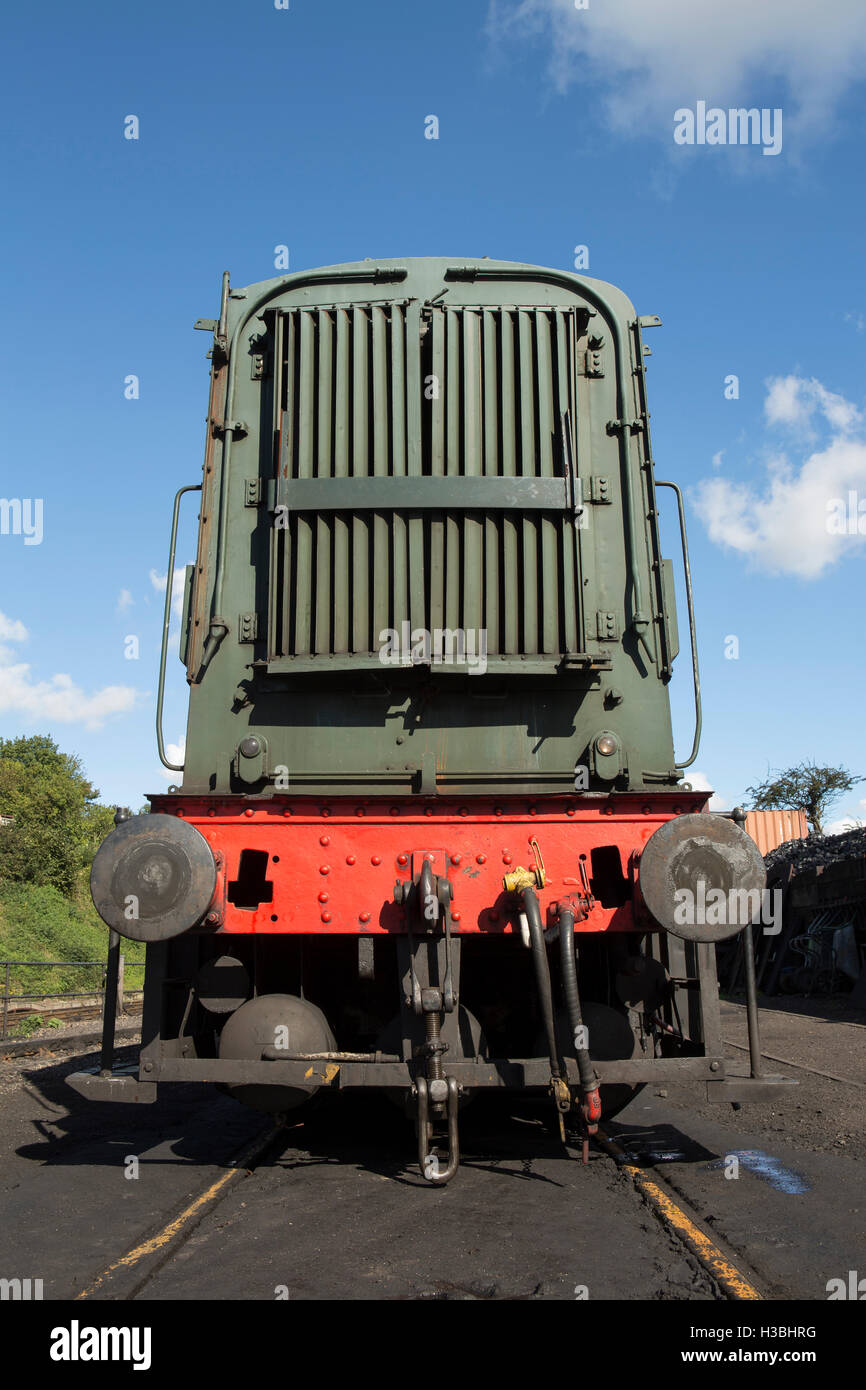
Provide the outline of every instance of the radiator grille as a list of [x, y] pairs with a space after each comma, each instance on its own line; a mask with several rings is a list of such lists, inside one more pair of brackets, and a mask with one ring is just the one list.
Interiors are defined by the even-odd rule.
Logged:
[[[392, 302], [292, 309], [280, 315], [276, 327], [280, 409], [277, 508], [270, 577], [269, 656], [301, 666], [353, 665], [365, 658], [377, 659], [383, 630], [410, 628], [486, 630], [489, 659], [546, 659], [580, 651], [578, 552], [574, 518], [568, 507], [566, 428], [570, 432], [569, 457], [574, 458], [575, 384], [575, 326], [573, 310], [553, 308], [449, 308]], [[352, 479], [378, 479], [374, 502], [353, 504]], [[484, 488], [470, 479], [528, 480]], [[413, 489], [413, 479], [442, 479], [441, 493], [430, 481]]]

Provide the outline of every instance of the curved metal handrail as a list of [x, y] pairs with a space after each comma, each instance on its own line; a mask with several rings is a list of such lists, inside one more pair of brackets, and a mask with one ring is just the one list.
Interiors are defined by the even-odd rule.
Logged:
[[170, 624], [174, 563], [180, 502], [184, 493], [202, 490], [202, 484], [183, 486], [175, 495], [171, 530], [169, 555], [166, 579], [166, 593], [164, 611], [157, 699], [156, 724], [157, 741], [160, 760], [167, 769], [174, 771], [184, 771], [184, 764], [175, 764], [166, 760], [162, 724], [167, 648]]
[[655, 487], [669, 487], [674, 491], [677, 499], [682, 548], [686, 594], [690, 633], [694, 683], [695, 711], [695, 731], [691, 754], [687, 761], [674, 763], [675, 768], [684, 769], [690, 766], [697, 757], [702, 727], [702, 714], [699, 671], [691, 576], [682, 493], [677, 483], [655, 479]]

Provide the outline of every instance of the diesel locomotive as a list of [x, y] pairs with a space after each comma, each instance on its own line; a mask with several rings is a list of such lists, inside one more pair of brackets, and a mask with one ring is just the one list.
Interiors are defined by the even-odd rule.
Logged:
[[[173, 575], [179, 510], [187, 494], [200, 494], [197, 557], [186, 569], [180, 647], [190, 692], [183, 767], [167, 759], [161, 726], [172, 595], [167, 586], [157, 705], [158, 754], [182, 782], [150, 797], [151, 814], [119, 812], [93, 863], [91, 889], [116, 954], [121, 936], [147, 942], [141, 1055], [136, 1073], [111, 1070], [110, 993], [104, 1066], [71, 1082], [92, 1098], [151, 1101], [162, 1083], [214, 1082], [247, 1104], [282, 1115], [321, 1093], [368, 1086], [390, 1092], [415, 1119], [420, 1170], [434, 1184], [458, 1170], [460, 1104], [486, 1087], [546, 1096], [562, 1139], [581, 1146], [646, 1083], [690, 1079], [716, 1100], [766, 1099], [776, 1081], [761, 1075], [753, 979], [748, 979], [752, 1074], [734, 1076], [722, 1050], [714, 942], [753, 928], [764, 883], [763, 860], [737, 818], [708, 812], [708, 794], [682, 780], [700, 740], [700, 687], [683, 507], [678, 487], [655, 478], [645, 386], [644, 328], [656, 325], [610, 284], [558, 270], [491, 260], [404, 259], [321, 267], [235, 289], [224, 276], [219, 318], [195, 324], [214, 335], [202, 483], [180, 488], [174, 504], [167, 574]], [[673, 562], [662, 555], [658, 489], [673, 491], [696, 696], [694, 742], [684, 758], [675, 754], [668, 688], [679, 647]], [[680, 910], [691, 899], [735, 904], [733, 911]]]

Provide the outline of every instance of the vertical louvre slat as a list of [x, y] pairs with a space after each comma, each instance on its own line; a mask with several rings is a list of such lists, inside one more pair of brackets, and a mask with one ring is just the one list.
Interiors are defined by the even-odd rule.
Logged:
[[[318, 356], [318, 373], [316, 382], [317, 402], [317, 426], [315, 474], [320, 477], [332, 477], [333, 324], [329, 310], [319, 310], [317, 316]], [[328, 654], [331, 649], [331, 531], [334, 518], [320, 515], [316, 522], [315, 654]]]
[[[391, 471], [395, 477], [405, 477], [407, 472], [405, 402], [406, 394], [405, 328], [401, 307], [395, 304], [391, 311], [391, 338], [390, 347], [391, 387], [390, 406], [393, 436], [391, 458]], [[410, 619], [408, 595], [409, 581], [409, 566], [415, 564], [415, 557], [409, 554], [407, 548], [407, 533], [409, 526], [404, 516], [395, 512], [392, 521], [393, 569], [393, 627], [399, 630], [402, 621]]]
[[[535, 443], [536, 439], [536, 417], [535, 376], [533, 368], [533, 315], [522, 309], [518, 313], [518, 369], [520, 413], [520, 475], [531, 476], [536, 473]], [[535, 655], [539, 649], [538, 626], [539, 583], [537, 533], [535, 517], [527, 517], [522, 524], [522, 571], [520, 587], [523, 617], [522, 652]]]
[[[295, 436], [294, 419], [296, 390], [295, 379], [297, 356], [297, 314], [291, 313], [286, 316], [286, 393], [283, 423], [282, 457], [281, 464], [284, 478], [288, 479], [294, 476], [294, 442]], [[294, 566], [297, 551], [293, 538], [290, 518], [284, 513], [280, 517], [285, 589], [283, 600], [282, 651], [294, 650]]]
[[[384, 309], [374, 306], [371, 310], [371, 393], [373, 436], [373, 475], [386, 477], [389, 472], [388, 383], [386, 325]], [[373, 578], [373, 628], [371, 636], [371, 650], [378, 650], [381, 632], [391, 626], [390, 577], [391, 570], [389, 525], [385, 515], [377, 511], [373, 514], [371, 567]]]
[[[429, 403], [425, 397], [425, 406], [429, 409], [430, 429], [430, 467], [432, 476], [443, 476], [445, 471], [445, 398], [443, 388], [445, 369], [445, 315], [442, 311], [432, 314], [432, 378]], [[430, 599], [429, 616], [426, 625], [430, 630], [445, 627], [445, 520], [434, 514], [429, 521], [430, 539]]]
[[[484, 476], [495, 477], [499, 476], [499, 397], [497, 367], [497, 321], [495, 313], [484, 309], [482, 317], [483, 421], [484, 445], [483, 470]], [[497, 516], [490, 516], [485, 520], [484, 559], [484, 626], [487, 632], [488, 651], [498, 652], [500, 648], [499, 611], [499, 573], [500, 521]]]
[[[300, 343], [299, 360], [297, 428], [297, 465], [299, 478], [311, 478], [313, 474], [313, 458], [315, 421], [314, 408], [314, 315], [303, 309], [300, 313]], [[296, 622], [295, 645], [298, 653], [309, 654], [311, 647], [313, 525], [300, 514], [297, 519], [296, 602]]]
[[[552, 390], [551, 318], [545, 310], [536, 314], [536, 355], [538, 390], [538, 431], [540, 466], [541, 476], [554, 477], [554, 418]], [[559, 650], [559, 619], [560, 607], [557, 578], [559, 565], [558, 520], [542, 515], [539, 519], [541, 565], [541, 597], [542, 649], [545, 654], [553, 654]]]
[[[396, 346], [393, 351], [393, 361], [401, 363], [403, 386], [400, 402], [401, 418], [404, 422], [406, 470], [410, 476], [420, 477], [423, 469], [421, 400], [422, 396], [421, 365], [420, 357], [421, 325], [419, 304], [415, 301], [407, 307], [404, 321], [402, 311], [398, 309], [403, 327], [400, 336], [399, 355]], [[412, 629], [427, 627], [425, 568], [424, 522], [421, 516], [411, 516], [408, 525], [409, 618]]]
[[[502, 466], [503, 476], [515, 476], [517, 472], [517, 409], [515, 359], [515, 316], [509, 311], [503, 311], [501, 318], [501, 414]], [[503, 517], [503, 579], [504, 655], [515, 655], [519, 652], [520, 632], [519, 618], [522, 588], [519, 565], [519, 523], [506, 513]]]
[[[336, 311], [336, 328], [334, 382], [334, 477], [348, 477], [350, 429], [349, 411], [351, 396], [349, 369], [350, 355], [350, 320], [346, 310], [339, 307]], [[344, 515], [338, 514], [334, 518], [334, 549], [333, 648], [336, 653], [346, 653], [349, 649], [349, 617], [351, 609], [349, 558], [349, 523]]]
[[[286, 602], [284, 530], [272, 523], [269, 528], [269, 561], [268, 592], [270, 596], [267, 633], [268, 651], [281, 650], [282, 632]], [[278, 473], [283, 465], [282, 434], [284, 425], [283, 418], [282, 395], [284, 379], [283, 356], [283, 343], [285, 331], [285, 317], [277, 314], [274, 326], [274, 407], [273, 434], [276, 441], [276, 466]]]
[[[352, 448], [352, 476], [365, 476], [368, 471], [368, 405], [367, 315], [365, 309], [356, 307], [352, 313], [352, 421], [353, 425]], [[369, 619], [369, 549], [367, 517], [355, 516], [352, 522], [353, 539], [352, 550], [353, 583], [352, 588], [352, 609], [353, 617], [352, 650], [361, 653], [370, 650]]]
[[[446, 471], [448, 475], [461, 474], [461, 391], [460, 316], [456, 311], [446, 310], [447, 333], [446, 342], [445, 401], [446, 405]], [[462, 566], [461, 521], [457, 516], [448, 513], [445, 523], [446, 533], [444, 627], [455, 630], [460, 625], [460, 593]]]
[[[466, 309], [463, 314], [463, 442], [464, 472], [466, 476], [479, 476], [482, 471], [482, 446], [480, 313]], [[476, 515], [466, 514], [463, 522], [464, 534], [463, 602], [462, 626], [465, 632], [481, 629], [483, 619], [483, 521]]]

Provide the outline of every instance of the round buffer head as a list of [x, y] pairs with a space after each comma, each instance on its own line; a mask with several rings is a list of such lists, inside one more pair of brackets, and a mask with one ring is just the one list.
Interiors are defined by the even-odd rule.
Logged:
[[200, 922], [213, 900], [216, 884], [216, 866], [210, 846], [198, 830], [182, 818], [161, 814], [146, 814], [123, 821], [102, 843], [93, 861], [90, 880], [91, 893], [97, 910], [107, 925], [130, 939], [152, 942], [170, 939]]
[[671, 933], [688, 941], [718, 942], [736, 934], [748, 923], [758, 920], [762, 907], [762, 892], [767, 881], [763, 860], [756, 843], [731, 820], [706, 813], [681, 815], [665, 823], [648, 839], [639, 860], [639, 884], [644, 902], [652, 917]]

